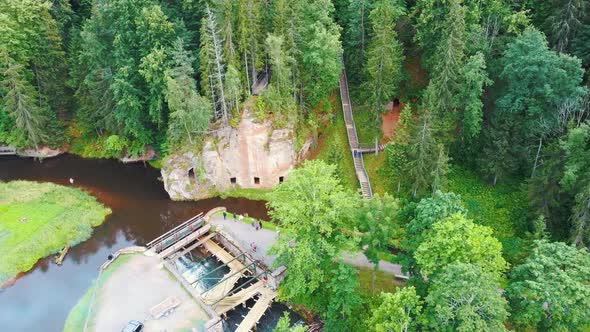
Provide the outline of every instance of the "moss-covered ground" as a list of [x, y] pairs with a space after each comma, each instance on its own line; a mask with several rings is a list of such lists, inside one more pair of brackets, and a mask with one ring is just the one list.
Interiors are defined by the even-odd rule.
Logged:
[[356, 268], [358, 272], [358, 276], [361, 290], [364, 294], [378, 294], [381, 292], [388, 292], [393, 293], [395, 289], [402, 286], [404, 283], [398, 280], [391, 274], [381, 271], [375, 271], [374, 291], [372, 290], [371, 283], [373, 269], [369, 268]]
[[0, 184], [0, 258], [0, 283], [22, 271], [27, 271], [41, 258], [56, 253], [65, 246], [74, 246], [90, 237], [94, 227], [100, 225], [111, 211], [96, 201], [96, 199], [83, 191], [53, 184], [22, 181], [14, 181]]
[[447, 190], [460, 195], [468, 210], [468, 217], [472, 219], [479, 224], [488, 226], [494, 230], [494, 235], [502, 242], [504, 255], [507, 260], [512, 263], [516, 262], [525, 254], [527, 242], [524, 238], [524, 230], [526, 230], [527, 199], [518, 181], [512, 180], [501, 182], [494, 186], [487, 184], [473, 172], [458, 166], [451, 166], [448, 178]]

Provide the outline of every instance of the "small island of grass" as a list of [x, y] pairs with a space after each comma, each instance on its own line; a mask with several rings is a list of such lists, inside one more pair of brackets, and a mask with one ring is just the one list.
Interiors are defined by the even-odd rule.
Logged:
[[73, 246], [89, 238], [95, 226], [100, 225], [111, 211], [96, 201], [94, 197], [78, 189], [65, 187], [49, 183], [42, 183], [23, 181], [13, 181], [5, 183], [0, 182], [0, 258], [0, 284], [19, 273], [30, 269], [41, 258], [56, 253], [65, 246]]

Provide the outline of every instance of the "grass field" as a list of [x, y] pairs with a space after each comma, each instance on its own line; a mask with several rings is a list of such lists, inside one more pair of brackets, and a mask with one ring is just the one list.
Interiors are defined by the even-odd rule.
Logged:
[[90, 237], [94, 227], [100, 225], [111, 211], [97, 202], [95, 198], [80, 190], [56, 185], [49, 183], [41, 183], [22, 181], [14, 181], [0, 184], [0, 257], [0, 283], [22, 271], [27, 271], [41, 258], [56, 253], [66, 245], [72, 246], [81, 242]]

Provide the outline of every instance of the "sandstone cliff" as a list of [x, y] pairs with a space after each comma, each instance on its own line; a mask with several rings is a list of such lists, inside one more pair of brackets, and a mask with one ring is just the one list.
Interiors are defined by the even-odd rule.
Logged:
[[161, 173], [166, 191], [173, 200], [181, 200], [200, 199], [213, 196], [218, 193], [236, 188], [261, 188], [270, 189], [285, 179], [290, 171], [306, 151], [298, 154], [295, 150], [295, 137], [293, 128], [273, 129], [271, 121], [255, 122], [250, 112], [246, 109], [237, 128], [226, 127], [209, 134], [200, 153], [187, 152], [171, 155], [164, 161]]

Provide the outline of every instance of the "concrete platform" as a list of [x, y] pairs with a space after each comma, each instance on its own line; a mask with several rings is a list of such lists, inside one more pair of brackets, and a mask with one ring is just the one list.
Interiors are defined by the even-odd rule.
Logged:
[[[128, 261], [117, 267], [113, 271], [105, 270], [102, 274], [112, 273], [99, 286], [92, 309], [90, 323], [87, 331], [120, 331], [129, 320], [139, 320], [145, 324], [145, 331], [191, 331], [193, 327], [202, 332], [204, 323], [209, 319], [208, 315], [170, 274], [163, 267], [159, 258], [155, 256], [149, 257], [142, 254], [134, 254]], [[156, 320], [150, 316], [150, 309], [170, 297], [178, 299], [180, 303], [173, 312]]]

